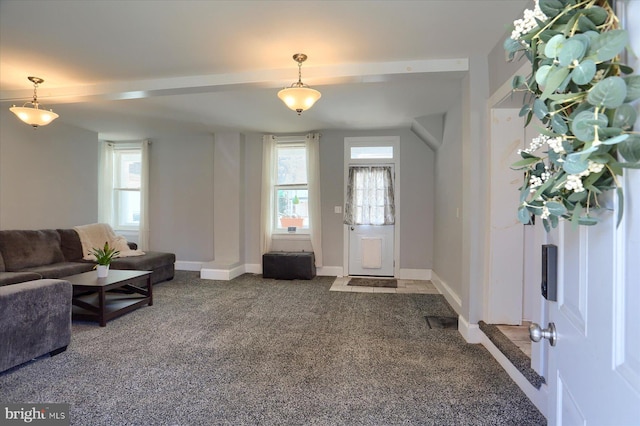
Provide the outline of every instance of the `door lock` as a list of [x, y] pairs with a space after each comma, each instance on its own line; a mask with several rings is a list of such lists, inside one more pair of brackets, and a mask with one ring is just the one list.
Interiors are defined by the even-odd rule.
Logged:
[[529, 327], [529, 334], [530, 340], [534, 342], [538, 342], [542, 339], [548, 339], [551, 346], [555, 346], [557, 339], [557, 335], [555, 325], [553, 322], [549, 322], [547, 329], [543, 329], [536, 323], [532, 323]]

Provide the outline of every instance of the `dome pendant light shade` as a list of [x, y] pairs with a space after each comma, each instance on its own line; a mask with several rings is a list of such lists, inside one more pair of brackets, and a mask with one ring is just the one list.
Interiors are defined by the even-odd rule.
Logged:
[[304, 111], [312, 107], [314, 104], [321, 96], [320, 92], [305, 85], [301, 80], [301, 69], [302, 63], [307, 59], [307, 55], [298, 52], [297, 54], [293, 55], [293, 59], [298, 62], [299, 72], [299, 80], [288, 88], [284, 88], [278, 92], [278, 96], [290, 109], [296, 111], [300, 115]]
[[[49, 124], [54, 120], [59, 117], [59, 115], [50, 110], [40, 109], [37, 99], [37, 88], [44, 80], [37, 77], [28, 77], [29, 80], [34, 83], [34, 93], [33, 100], [26, 103], [21, 107], [11, 106], [10, 111], [16, 115], [19, 119], [35, 128]], [[27, 107], [26, 104], [31, 104], [33, 107]]]

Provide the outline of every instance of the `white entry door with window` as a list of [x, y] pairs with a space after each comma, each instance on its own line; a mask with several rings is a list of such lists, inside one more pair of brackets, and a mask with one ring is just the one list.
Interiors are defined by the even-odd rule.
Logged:
[[349, 261], [348, 268], [349, 275], [382, 276], [394, 276], [394, 247], [395, 213], [393, 165], [359, 165], [349, 167], [347, 190], [347, 197], [345, 207], [345, 223], [349, 228]]

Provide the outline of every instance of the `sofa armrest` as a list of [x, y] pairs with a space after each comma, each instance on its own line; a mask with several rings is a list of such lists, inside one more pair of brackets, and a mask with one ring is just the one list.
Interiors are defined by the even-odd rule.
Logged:
[[0, 343], [0, 372], [35, 358], [52, 352], [56, 353], [65, 349], [70, 342], [71, 336], [72, 295], [73, 287], [69, 282], [64, 280], [44, 279], [3, 286], [0, 288]]

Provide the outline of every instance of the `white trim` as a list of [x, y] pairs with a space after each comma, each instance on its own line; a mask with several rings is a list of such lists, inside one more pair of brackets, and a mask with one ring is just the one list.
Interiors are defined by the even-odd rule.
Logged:
[[432, 269], [406, 269], [400, 268], [399, 279], [412, 280], [431, 280], [432, 276]]
[[522, 374], [504, 355], [480, 329], [481, 339], [480, 343], [486, 348], [512, 379], [531, 401], [542, 414], [547, 418], [548, 412], [547, 408], [548, 398], [548, 386], [543, 384], [539, 390], [534, 387]]
[[459, 314], [458, 321], [458, 330], [467, 343], [472, 344], [476, 344], [481, 343], [483, 334], [480, 329], [478, 324], [470, 324], [467, 319], [463, 316]]
[[462, 301], [459, 295], [452, 290], [434, 271], [431, 271], [431, 275], [430, 279], [435, 286], [457, 313], [460, 315], [463, 311], [462, 306]]
[[236, 263], [227, 265], [221, 264], [217, 266], [215, 262], [211, 262], [205, 265], [204, 265], [200, 272], [200, 278], [204, 279], [221, 280], [228, 281], [233, 279], [245, 273], [245, 265]]
[[323, 266], [318, 268], [317, 267], [316, 274], [319, 276], [333, 276], [340, 277], [344, 276], [344, 270], [342, 266]]
[[260, 274], [262, 274], [262, 265], [260, 264], [244, 264], [245, 273]]
[[[347, 194], [347, 187], [349, 166], [355, 164], [367, 163], [368, 164], [393, 164], [394, 170], [394, 190], [395, 212], [394, 249], [394, 277], [400, 277], [400, 261], [399, 257], [400, 245], [400, 228], [401, 224], [400, 217], [401, 198], [400, 181], [400, 141], [400, 136], [365, 136], [363, 137], [345, 137], [343, 144], [343, 156], [344, 160], [343, 181], [343, 203], [346, 202]], [[393, 158], [377, 160], [373, 159], [359, 160], [350, 158], [350, 146], [393, 146]], [[343, 231], [343, 262], [344, 274], [348, 273], [349, 263], [349, 227], [344, 224]]]

